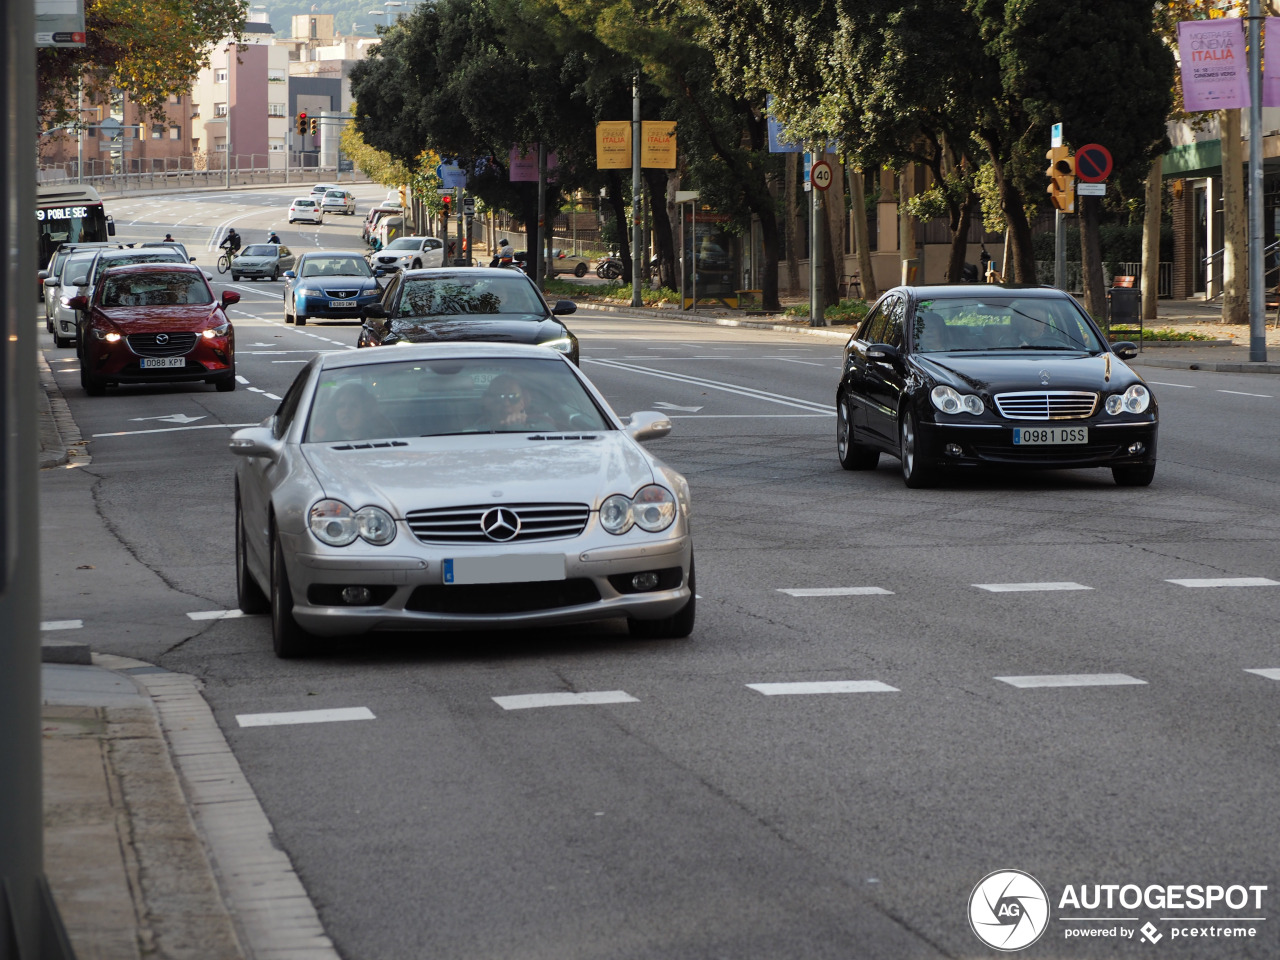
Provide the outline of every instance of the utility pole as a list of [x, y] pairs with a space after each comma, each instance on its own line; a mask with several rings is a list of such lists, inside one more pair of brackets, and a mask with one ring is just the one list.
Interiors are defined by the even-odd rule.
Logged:
[[1248, 63], [1251, 98], [1249, 136], [1249, 175], [1248, 208], [1250, 231], [1249, 255], [1250, 361], [1263, 362], [1268, 358], [1266, 353], [1263, 202], [1262, 120], [1261, 45], [1261, 20], [1259, 0], [1249, 0], [1249, 40]]
[[641, 109], [639, 89], [640, 74], [637, 70], [633, 82], [632, 161], [632, 292], [631, 306], [636, 307], [643, 306], [640, 285], [642, 256], [641, 243], [642, 220], [640, 215], [641, 179]]
[[810, 254], [809, 258], [810, 310], [810, 325], [814, 327], [825, 326], [824, 306], [822, 288], [822, 231], [820, 219], [821, 209], [821, 202], [818, 191], [812, 182], [812, 165], [820, 155], [818, 144], [812, 144], [810, 148], [810, 153], [806, 154], [806, 174], [804, 188], [810, 195]]

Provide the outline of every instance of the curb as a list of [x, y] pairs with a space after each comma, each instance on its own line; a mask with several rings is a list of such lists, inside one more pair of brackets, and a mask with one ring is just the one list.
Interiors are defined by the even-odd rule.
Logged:
[[83, 439], [42, 350], [37, 350], [37, 368], [41, 387], [37, 398], [39, 427], [39, 467], [43, 470], [61, 466], [72, 467], [88, 466], [92, 461], [87, 451], [87, 442]]

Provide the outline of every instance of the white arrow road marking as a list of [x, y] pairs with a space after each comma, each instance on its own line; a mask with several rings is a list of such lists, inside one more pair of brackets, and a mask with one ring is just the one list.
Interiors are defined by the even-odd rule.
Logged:
[[191, 430], [224, 429], [237, 429], [260, 425], [256, 423], [242, 423], [240, 424], [215, 424], [192, 426], [180, 426], [131, 431], [123, 431], [93, 434], [93, 438], [101, 438], [151, 434], [166, 432], [175, 432]]
[[376, 719], [375, 715], [366, 707], [342, 708], [276, 713], [236, 715], [240, 727], [287, 725]]
[[194, 417], [179, 413], [170, 415], [153, 417], [131, 418], [131, 422], [154, 421], [163, 421], [181, 424], [189, 424], [207, 417], [203, 415]]
[[698, 412], [704, 407], [700, 406], [687, 407], [661, 401], [656, 401], [652, 404], [657, 408], [665, 410], [673, 410], [692, 413]]
[[39, 628], [43, 631], [56, 631], [72, 629], [79, 629], [83, 627], [83, 621], [79, 619], [47, 621], [42, 621]]
[[1274, 668], [1262, 668], [1260, 669], [1246, 669], [1245, 672], [1258, 675], [1268, 679], [1276, 680], [1280, 680], [1280, 669]]
[[995, 679], [1019, 688], [1070, 687], [1104, 685], [1147, 685], [1146, 681], [1140, 680], [1124, 674], [1086, 674], [1084, 675], [1056, 675], [996, 677]]
[[749, 688], [768, 696], [785, 695], [806, 695], [832, 693], [900, 692], [898, 689], [877, 681], [858, 681], [846, 680], [840, 681], [770, 683], [745, 684]]
[[563, 692], [495, 697], [491, 699], [505, 710], [512, 710], [554, 706], [639, 702], [639, 700], [622, 691], [578, 692]]

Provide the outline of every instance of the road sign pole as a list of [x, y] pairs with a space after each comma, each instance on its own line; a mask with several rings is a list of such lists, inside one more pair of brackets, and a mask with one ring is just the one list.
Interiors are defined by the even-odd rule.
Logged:
[[1262, 123], [1262, 91], [1260, 57], [1261, 45], [1259, 0], [1249, 0], [1249, 45], [1248, 56], [1249, 84], [1251, 93], [1249, 149], [1249, 177], [1248, 208], [1250, 228], [1249, 265], [1250, 334], [1250, 361], [1261, 362], [1266, 360], [1264, 271], [1263, 202]]
[[1065, 274], [1066, 258], [1065, 241], [1066, 227], [1065, 214], [1060, 210], [1055, 210], [1054, 286], [1061, 290], [1065, 290]]

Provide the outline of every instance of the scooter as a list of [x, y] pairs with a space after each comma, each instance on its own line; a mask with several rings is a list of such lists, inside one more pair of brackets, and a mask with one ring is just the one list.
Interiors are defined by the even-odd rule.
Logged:
[[608, 257], [603, 258], [597, 263], [596, 270], [597, 276], [606, 280], [615, 280], [621, 278], [623, 274], [623, 263], [619, 257], [610, 254]]

